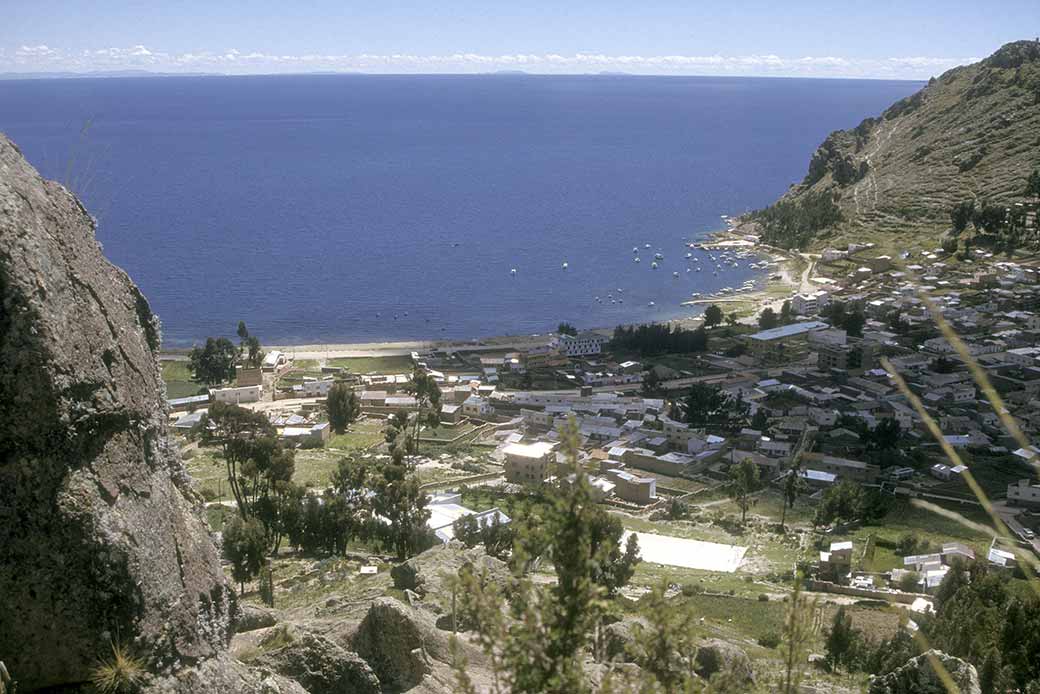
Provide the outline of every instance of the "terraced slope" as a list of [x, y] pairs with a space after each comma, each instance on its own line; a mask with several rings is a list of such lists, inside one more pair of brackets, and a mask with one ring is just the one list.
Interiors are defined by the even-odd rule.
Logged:
[[1021, 41], [1005, 45], [984, 61], [950, 70], [913, 95], [896, 103], [877, 118], [867, 118], [855, 129], [833, 132], [813, 154], [805, 180], [788, 191], [778, 204], [795, 203], [811, 207], [826, 195], [840, 208], [841, 220], [835, 221], [835, 215], [815, 213], [807, 234], [774, 229], [775, 235], [802, 238], [786, 245], [829, 245], [870, 235], [890, 234], [906, 238], [938, 237], [950, 227], [949, 208], [967, 198], [1005, 204], [1024, 201], [1026, 178], [1040, 163], [1040, 41]]

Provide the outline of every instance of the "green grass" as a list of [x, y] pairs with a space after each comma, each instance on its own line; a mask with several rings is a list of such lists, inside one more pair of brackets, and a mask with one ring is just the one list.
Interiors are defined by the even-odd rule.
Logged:
[[364, 419], [348, 426], [347, 430], [342, 434], [334, 434], [326, 444], [326, 449], [335, 449], [346, 452], [354, 452], [364, 450], [382, 442], [384, 438], [382, 421], [373, 419]]
[[219, 449], [215, 448], [198, 448], [192, 457], [186, 461], [186, 469], [196, 482], [196, 488], [208, 500], [229, 500], [233, 498], [227, 484], [227, 475], [226, 468]]
[[[972, 547], [978, 556], [983, 556], [992, 536], [972, 529], [953, 520], [914, 506], [905, 500], [897, 500], [889, 513], [879, 524], [863, 526], [846, 533], [826, 536], [828, 541], [852, 540], [854, 544], [854, 557], [858, 558], [864, 549], [868, 536], [873, 534], [879, 539], [894, 543], [907, 534], [936, 545], [953, 541], [961, 542]], [[877, 546], [873, 559], [862, 568], [878, 572], [902, 567], [902, 559], [890, 548]], [[944, 504], [950, 509], [974, 522], [988, 525], [988, 518], [981, 509], [955, 504]]]
[[354, 358], [336, 358], [328, 360], [327, 365], [347, 368], [351, 373], [360, 374], [377, 373], [381, 374], [390, 373], [411, 373], [413, 367], [410, 356], [404, 355], [397, 356], [368, 357]]
[[162, 377], [166, 385], [167, 397], [173, 399], [197, 395], [202, 387], [191, 380], [191, 374], [186, 361], [175, 361], [163, 360], [161, 363]]
[[206, 508], [206, 515], [208, 523], [213, 532], [221, 531], [225, 523], [232, 515], [236, 513], [235, 509], [224, 506], [214, 505]]

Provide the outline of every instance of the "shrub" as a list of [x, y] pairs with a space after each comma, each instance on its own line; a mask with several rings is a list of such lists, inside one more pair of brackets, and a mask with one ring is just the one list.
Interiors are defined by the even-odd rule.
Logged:
[[757, 600], [760, 602], [767, 602], [769, 601], [769, 597], [766, 593], [762, 593], [758, 595]]
[[780, 644], [781, 640], [779, 635], [774, 632], [770, 632], [759, 637], [757, 641], [759, 645], [765, 648], [776, 649]]
[[704, 592], [703, 586], [698, 583], [684, 583], [681, 590], [684, 596], [689, 597], [700, 594]]

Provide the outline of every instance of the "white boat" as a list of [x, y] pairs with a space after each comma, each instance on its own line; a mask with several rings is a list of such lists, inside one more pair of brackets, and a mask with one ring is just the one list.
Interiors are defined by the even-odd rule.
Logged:
[[660, 260], [664, 258], [663, 254], [658, 252], [659, 253], [655, 253], [655, 259]]
[[633, 253], [634, 253], [638, 254], [639, 250], [638, 247], [633, 247]]
[[639, 263], [641, 262], [640, 258], [638, 256], [634, 258], [634, 262]]
[[673, 273], [673, 277], [677, 278], [679, 277], [679, 273], [676, 271], [674, 272]]
[[511, 271], [511, 275], [515, 276], [517, 274], [517, 270], [516, 268], [512, 268]]
[[563, 262], [562, 267], [563, 270], [567, 270], [569, 266], [568, 262], [564, 261], [566, 262]]
[[693, 257], [691, 252], [690, 254], [689, 252], [684, 256], [688, 259], [689, 259]]
[[697, 298], [701, 296], [701, 293], [697, 292], [693, 292], [691, 295], [691, 298]]
[[649, 249], [651, 248], [651, 244], [648, 243], [644, 245], [644, 248]]
[[658, 264], [655, 260], [651, 265], [652, 269], [656, 269], [658, 268]]
[[655, 306], [655, 302], [654, 301], [650, 301], [648, 304], [649, 307], [653, 307]]

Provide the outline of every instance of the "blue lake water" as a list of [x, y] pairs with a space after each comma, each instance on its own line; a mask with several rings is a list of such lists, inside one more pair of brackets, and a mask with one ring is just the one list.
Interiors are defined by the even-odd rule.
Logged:
[[[542, 332], [565, 320], [585, 328], [688, 315], [678, 304], [691, 294], [738, 285], [755, 273], [745, 267], [687, 273], [684, 244], [720, 227], [720, 216], [767, 205], [803, 176], [813, 150], [831, 130], [850, 127], [921, 87], [921, 83], [847, 80], [593, 76], [353, 76], [313, 75], [0, 81], [0, 125], [45, 176], [67, 183], [98, 219], [98, 236], [109, 258], [130, 272], [163, 322], [166, 346], [184, 346], [208, 335], [232, 335], [240, 318], [267, 343], [485, 336]], [[659, 251], [664, 257], [656, 271], [650, 263]], [[632, 261], [635, 245], [643, 262]]]

